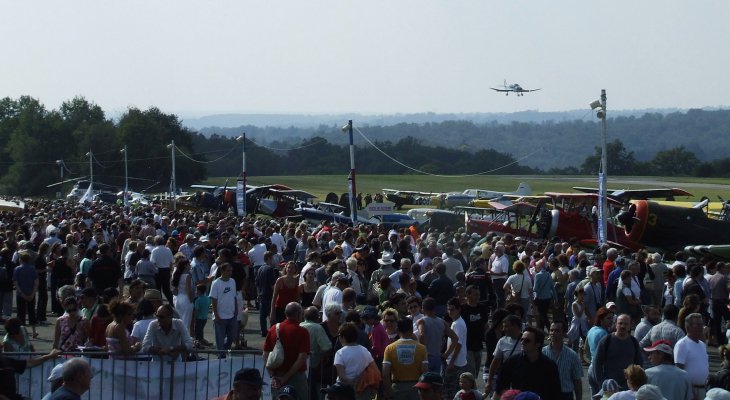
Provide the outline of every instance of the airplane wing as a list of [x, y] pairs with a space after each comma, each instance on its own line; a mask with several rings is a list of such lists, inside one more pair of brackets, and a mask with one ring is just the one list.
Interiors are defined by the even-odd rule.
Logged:
[[675, 196], [692, 196], [692, 194], [681, 189], [677, 188], [661, 188], [659, 189], [647, 189], [625, 190], [620, 190], [612, 192], [610, 195], [615, 198], [623, 201], [627, 201], [635, 199], [642, 199], [665, 198], [670, 201]]
[[[641, 200], [659, 198], [665, 198], [668, 200], [672, 199], [676, 196], [692, 196], [692, 194], [682, 189], [676, 188], [659, 188], [657, 189], [637, 189], [615, 190], [607, 189], [608, 196], [620, 201], [627, 202], [631, 200], [639, 199]], [[573, 189], [586, 193], [598, 193], [598, 188], [580, 187], [573, 187]]]
[[522, 89], [521, 92], [533, 92], [541, 90], [541, 88], [537, 88], [539, 89]]
[[505, 89], [493, 88], [489, 88], [498, 92], [510, 92], [514, 90], [503, 88]]
[[65, 180], [51, 184], [50, 184], [46, 186], [48, 188], [63, 185], [66, 183], [74, 182], [88, 178], [84, 176], [85, 177], [82, 177], [70, 179]]

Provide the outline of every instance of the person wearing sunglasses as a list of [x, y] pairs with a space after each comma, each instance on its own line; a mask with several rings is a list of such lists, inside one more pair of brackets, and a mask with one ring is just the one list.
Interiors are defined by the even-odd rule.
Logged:
[[165, 361], [172, 361], [179, 360], [181, 355], [186, 354], [193, 349], [193, 341], [186, 326], [181, 319], [173, 318], [173, 308], [169, 304], [165, 304], [157, 309], [155, 314], [156, 320], [151, 322], [145, 335], [142, 345], [142, 351], [153, 355], [157, 359]]
[[542, 399], [561, 399], [560, 379], [557, 364], [541, 352], [544, 344], [545, 336], [544, 331], [528, 326], [521, 335], [522, 353], [511, 357], [504, 361], [501, 371], [497, 378], [495, 390], [498, 395], [494, 398], [499, 399], [502, 393], [509, 389], [517, 389], [523, 391], [531, 391], [537, 393]]

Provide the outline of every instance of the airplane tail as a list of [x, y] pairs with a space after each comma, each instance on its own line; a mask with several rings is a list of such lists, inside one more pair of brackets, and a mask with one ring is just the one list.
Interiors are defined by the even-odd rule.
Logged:
[[531, 187], [528, 183], [524, 182], [520, 182], [519, 186], [515, 192], [516, 195], [527, 196], [528, 196], [532, 195], [532, 191]]

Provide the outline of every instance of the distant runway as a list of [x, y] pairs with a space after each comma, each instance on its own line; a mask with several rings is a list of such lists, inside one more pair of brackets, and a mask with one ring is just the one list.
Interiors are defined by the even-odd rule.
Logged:
[[[690, 188], [697, 188], [727, 190], [730, 191], [730, 184], [724, 184], [689, 182], [670, 181], [658, 180], [650, 178], [617, 178], [609, 177], [609, 186], [613, 189], [619, 189], [616, 184], [641, 185], [667, 187]], [[572, 181], [578, 183], [582, 183], [597, 185], [597, 178], [581, 177], [556, 177], [534, 176], [527, 177], [514, 175], [510, 177], [528, 180], [559, 181]]]

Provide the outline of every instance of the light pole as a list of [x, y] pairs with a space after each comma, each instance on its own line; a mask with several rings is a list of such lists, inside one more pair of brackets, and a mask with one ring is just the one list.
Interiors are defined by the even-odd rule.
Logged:
[[[89, 158], [89, 163], [90, 173], [89, 186], [86, 193], [83, 198], [83, 202], [87, 201], [91, 201], [93, 197], [93, 154], [91, 148], [90, 151], [85, 154], [90, 157]], [[88, 193], [88, 198], [87, 196]]]
[[127, 206], [128, 204], [127, 198], [128, 194], [128, 173], [127, 152], [127, 145], [125, 144], [123, 149], [119, 151], [124, 154], [125, 177], [125, 183], [123, 195], [123, 202], [124, 206]]
[[351, 212], [351, 219], [354, 227], [356, 226], [357, 218], [357, 205], [355, 196], [357, 195], [356, 188], [356, 179], [355, 158], [354, 151], [353, 128], [352, 120], [349, 120], [347, 125], [342, 127], [342, 132], [348, 132], [349, 136], [350, 164], [350, 175], [348, 178], [349, 183], [348, 187]]
[[63, 160], [56, 160], [56, 164], [60, 166], [60, 174], [61, 178], [60, 187], [60, 194], [59, 198], [63, 198], [64, 186], [64, 169]]
[[175, 146], [174, 141], [172, 139], [171, 144], [167, 145], [167, 148], [172, 150], [171, 151], [172, 169], [170, 186], [172, 201], [172, 206], [174, 212], [176, 209], [176, 200], [175, 195], [176, 191], [175, 174]]
[[598, 241], [601, 245], [606, 243], [607, 239], [607, 228], [606, 226], [608, 215], [607, 180], [608, 175], [607, 152], [607, 137], [606, 114], [606, 102], [607, 98], [605, 89], [602, 89], [600, 100], [593, 101], [590, 105], [593, 110], [597, 110], [597, 116], [601, 121], [602, 125], [601, 144], [602, 148], [601, 157], [601, 171], [599, 175], [598, 223]]
[[236, 140], [242, 142], [242, 193], [241, 195], [242, 199], [237, 206], [241, 205], [238, 211], [238, 215], [241, 217], [246, 217], [246, 202], [247, 182], [246, 159], [246, 148], [245, 144], [246, 138], [246, 134], [244, 131], [241, 137], [240, 135]]

